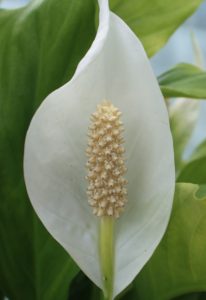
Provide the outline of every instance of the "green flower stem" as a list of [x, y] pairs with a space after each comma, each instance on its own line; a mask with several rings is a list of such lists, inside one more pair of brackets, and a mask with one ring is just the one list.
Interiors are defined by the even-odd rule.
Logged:
[[100, 254], [101, 266], [103, 275], [104, 291], [104, 296], [105, 300], [112, 300], [113, 298], [113, 292], [114, 270], [114, 217], [105, 216], [101, 218], [100, 231]]

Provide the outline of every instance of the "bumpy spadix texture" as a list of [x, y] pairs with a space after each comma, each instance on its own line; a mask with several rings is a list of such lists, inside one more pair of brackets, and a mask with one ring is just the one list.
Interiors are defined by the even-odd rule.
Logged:
[[126, 171], [123, 155], [125, 150], [122, 145], [124, 141], [122, 137], [123, 125], [120, 120], [121, 112], [111, 103], [106, 101], [97, 106], [97, 111], [91, 115], [92, 124], [89, 128], [89, 138], [87, 151], [88, 158], [87, 167], [89, 171], [87, 177], [89, 184], [87, 191], [89, 198], [89, 203], [93, 208], [93, 213], [99, 217], [104, 216], [111, 216], [118, 218], [123, 210], [127, 200], [127, 189], [125, 188], [127, 181], [123, 176]]
[[124, 289], [135, 277], [151, 256], [159, 243], [166, 229], [171, 211], [174, 187], [174, 169], [173, 148], [166, 107], [157, 82], [141, 43], [124, 22], [109, 10], [108, 0], [99, 0], [100, 14], [98, 31], [95, 39], [90, 49], [80, 63], [72, 79], [66, 84], [49, 95], [43, 102], [34, 116], [28, 131], [25, 146], [24, 168], [27, 190], [33, 206], [47, 229], [68, 252], [79, 266], [96, 285], [103, 289], [101, 269], [99, 258], [99, 218], [94, 216], [87, 200], [87, 182], [85, 178], [87, 171], [85, 166], [87, 159], [85, 153], [88, 140], [87, 136], [91, 112], [95, 111], [97, 105], [104, 99], [110, 100], [122, 113], [121, 119], [125, 129], [124, 135], [126, 152], [128, 201], [122, 214], [115, 222], [115, 238], [114, 297]]

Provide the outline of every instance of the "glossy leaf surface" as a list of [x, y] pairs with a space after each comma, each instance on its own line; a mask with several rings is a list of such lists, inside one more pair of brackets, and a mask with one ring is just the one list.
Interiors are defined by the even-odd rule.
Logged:
[[206, 91], [205, 87], [206, 77], [206, 72], [198, 67], [193, 65], [183, 63], [176, 66], [158, 77], [159, 82], [162, 92], [165, 97], [182, 97], [202, 99], [206, 99]]
[[148, 55], [151, 56], [155, 54], [160, 48], [164, 46], [168, 39], [172, 34], [197, 8], [203, 1], [199, 0], [194, 0], [190, 1], [186, 0], [175, 0], [171, 1], [159, 0], [150, 0], [148, 3], [148, 0], [129, 0], [125, 1], [119, 0], [110, 0], [110, 5], [112, 10], [120, 16], [131, 28], [135, 32], [142, 42]]

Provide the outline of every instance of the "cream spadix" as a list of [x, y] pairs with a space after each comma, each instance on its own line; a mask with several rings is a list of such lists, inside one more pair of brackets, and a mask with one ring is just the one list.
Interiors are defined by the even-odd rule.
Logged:
[[87, 152], [88, 158], [87, 166], [89, 171], [87, 177], [89, 184], [87, 191], [89, 198], [89, 203], [93, 208], [93, 213], [98, 216], [111, 216], [115, 218], [118, 218], [123, 210], [127, 201], [126, 194], [127, 196], [127, 191], [125, 187], [127, 181], [123, 176], [126, 170], [123, 155], [124, 151], [122, 133], [123, 126], [120, 120], [121, 112], [109, 102], [105, 101], [97, 107], [97, 111], [92, 114], [92, 123], [89, 129], [89, 138]]
[[96, 285], [103, 289], [103, 282], [99, 251], [99, 218], [93, 214], [87, 200], [87, 182], [85, 178], [87, 171], [85, 167], [87, 159], [85, 153], [90, 116], [102, 99], [107, 99], [122, 112], [121, 119], [124, 125], [124, 143], [127, 171], [125, 176], [127, 180], [128, 201], [123, 212], [115, 222], [115, 232], [114, 251], [115, 257], [113, 298], [122, 291], [135, 277], [151, 256], [161, 239], [166, 229], [171, 210], [174, 187], [174, 172], [173, 149], [167, 111], [159, 87], [141, 43], [124, 22], [109, 10], [107, 0], [99, 1], [100, 14], [98, 31], [95, 39], [88, 52], [79, 64], [73, 78], [63, 86], [52, 93], [44, 100], [34, 116], [28, 130], [25, 146], [24, 166], [25, 180], [30, 199], [38, 215], [47, 229], [54, 237], [70, 254], [79, 266]]

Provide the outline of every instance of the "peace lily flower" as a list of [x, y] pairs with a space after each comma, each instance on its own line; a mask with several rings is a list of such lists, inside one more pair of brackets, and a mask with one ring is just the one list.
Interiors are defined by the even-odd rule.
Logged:
[[166, 107], [155, 77], [141, 43], [122, 20], [110, 11], [107, 0], [99, 0], [100, 15], [97, 35], [90, 49], [78, 66], [73, 78], [63, 86], [49, 95], [41, 105], [33, 118], [26, 137], [24, 164], [25, 180], [29, 196], [35, 210], [45, 226], [51, 234], [66, 250], [92, 281], [104, 291], [106, 299], [112, 299], [124, 289], [136, 276], [151, 256], [159, 243], [166, 229], [171, 210], [174, 186], [174, 171], [173, 148]]

